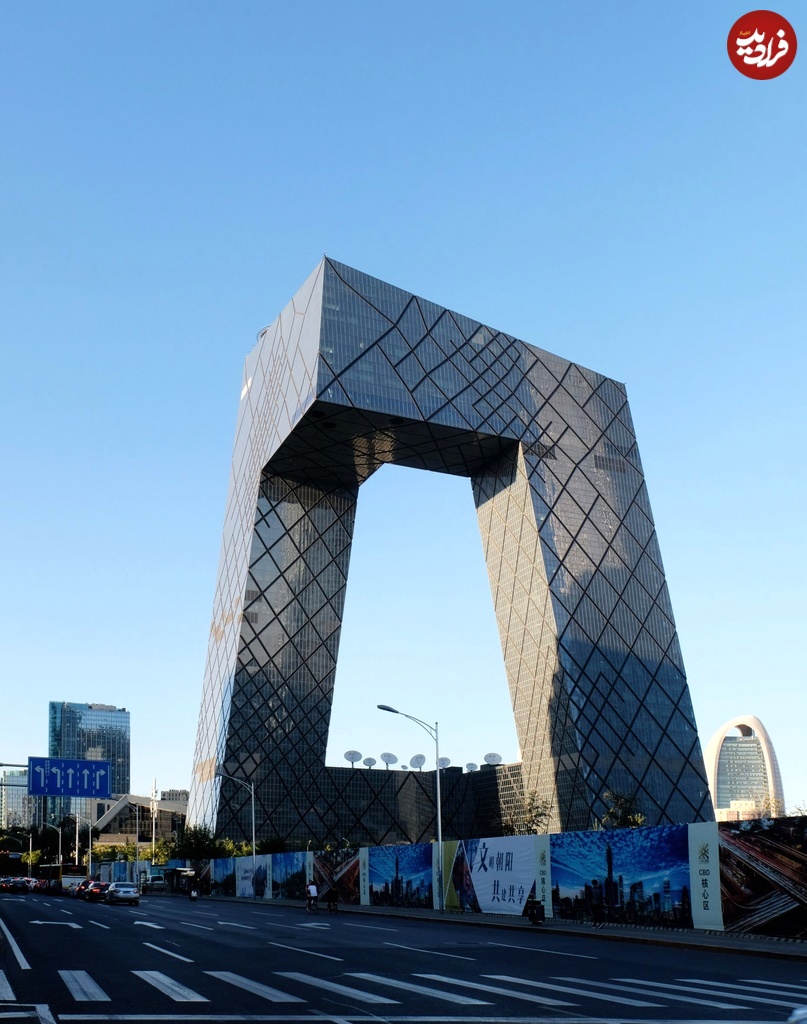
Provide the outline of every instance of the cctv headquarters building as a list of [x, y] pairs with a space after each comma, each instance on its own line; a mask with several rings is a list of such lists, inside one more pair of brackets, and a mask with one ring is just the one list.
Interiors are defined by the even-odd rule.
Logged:
[[387, 463], [468, 477], [476, 507], [522, 760], [469, 772], [451, 766], [441, 771], [444, 838], [496, 835], [532, 799], [550, 807], [550, 831], [588, 830], [604, 817], [610, 792], [631, 796], [648, 825], [714, 820], [704, 764], [625, 388], [611, 379], [325, 257], [277, 319], [262, 332], [245, 365], [196, 744], [188, 821], [238, 841], [250, 838], [253, 793], [257, 836], [302, 846], [313, 837], [323, 843], [344, 838], [354, 845], [431, 840], [436, 832], [436, 772], [395, 772], [326, 766], [325, 758], [356, 509], [363, 481]]

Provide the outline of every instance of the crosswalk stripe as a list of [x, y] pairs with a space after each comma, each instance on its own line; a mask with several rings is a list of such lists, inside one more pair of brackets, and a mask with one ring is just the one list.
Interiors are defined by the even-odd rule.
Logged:
[[[686, 984], [680, 985], [642, 980], [640, 984], [653, 989], [670, 990], [714, 996], [733, 997], [740, 1000], [744, 1003], [750, 1002], [763, 1003], [767, 1005], [776, 1003], [778, 1001], [765, 998], [752, 996], [743, 991], [720, 991], [720, 987], [737, 989], [742, 987], [736, 983], [732, 986], [724, 986], [720, 983], [694, 979], [675, 979]], [[618, 978], [613, 980], [628, 983], [636, 982], [636, 979]], [[798, 1004], [794, 1002], [778, 1004], [783, 1006], [792, 1007]], [[692, 987], [697, 986], [713, 986], [711, 987]]]
[[322, 980], [306, 974], [295, 972], [273, 972], [280, 976], [294, 980], [335, 993], [353, 998], [365, 1003], [398, 1005], [398, 1001], [387, 998], [335, 983]]
[[16, 996], [8, 980], [4, 971], [0, 970], [0, 998], [5, 1000], [16, 1001]]
[[[708, 1006], [724, 1009], [748, 1009], [747, 1006], [704, 999], [703, 997], [690, 997], [674, 993], [661, 992], [639, 987], [648, 983], [638, 979], [632, 979], [629, 987], [610, 983], [586, 980], [585, 985], [614, 989], [618, 991], [628, 991], [638, 995], [664, 996], [669, 999], [679, 1002], [693, 1003], [697, 1005]], [[573, 982], [580, 982], [578, 978], [558, 978], [558, 980]]]
[[759, 979], [744, 979], [745, 983], [757, 986], [774, 986], [778, 989], [792, 989], [802, 993], [807, 993], [807, 985], [802, 984], [800, 985], [768, 980], [764, 981]]
[[581, 997], [595, 998], [604, 1001], [640, 1007], [659, 1007], [663, 1004], [647, 1002], [623, 997], [610, 996], [602, 993], [584, 991], [578, 986], [590, 984], [582, 979], [557, 979], [567, 981], [574, 981], [578, 987], [573, 988], [565, 986], [501, 975], [482, 975], [484, 977], [500, 981], [525, 985], [531, 987], [547, 989], [552, 991], [563, 992]]
[[457, 994], [438, 991], [432, 988], [385, 977], [369, 973], [349, 973], [347, 976], [369, 981], [411, 992], [462, 1005], [491, 1005], [488, 1002]]
[[307, 1001], [303, 999], [240, 976], [231, 972], [221, 971], [208, 971], [204, 973], [266, 999], [275, 1002], [301, 1003]]
[[[798, 1006], [803, 1001], [802, 997], [793, 996], [790, 1000], [776, 999], [766, 996], [756, 996], [749, 994], [744, 983], [727, 983], [712, 981], [706, 981], [702, 979], [676, 979], [676, 981], [700, 985], [710, 985], [719, 990], [730, 990], [726, 994], [744, 1001], [759, 1002], [769, 1005], [778, 1005], [791, 1008]], [[787, 996], [786, 992], [777, 992], [776, 995]], [[722, 991], [715, 994], [724, 994]]]
[[132, 973], [168, 996], [176, 1002], [209, 1002], [209, 1000], [158, 971], [132, 971]]
[[515, 992], [502, 988], [474, 982], [466, 981], [444, 976], [428, 974], [417, 974], [413, 976], [458, 986], [506, 996], [528, 1002], [538, 1003], [547, 1006], [566, 1007], [579, 1005], [571, 1002], [523, 993]]
[[92, 978], [86, 971], [75, 971], [61, 970], [57, 972], [76, 1001], [111, 1001], [109, 997]]

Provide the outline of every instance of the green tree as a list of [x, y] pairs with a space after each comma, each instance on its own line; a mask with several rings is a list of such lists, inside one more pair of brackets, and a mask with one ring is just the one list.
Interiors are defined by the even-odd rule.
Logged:
[[553, 806], [551, 801], [539, 797], [535, 791], [531, 791], [525, 798], [521, 799], [510, 809], [502, 815], [501, 828], [504, 835], [525, 835], [548, 832]]
[[639, 811], [636, 797], [610, 790], [604, 793], [604, 798], [608, 805], [608, 809], [602, 820], [602, 827], [607, 828], [634, 828], [641, 827], [645, 821], [645, 815]]
[[176, 856], [176, 843], [163, 837], [162, 837], [157, 839], [154, 845], [154, 849], [153, 864], [163, 866], [170, 860]]
[[40, 861], [42, 854], [42, 850], [32, 850], [30, 854], [26, 850], [22, 855], [22, 860], [25, 864], [29, 875], [33, 874], [33, 869]]
[[177, 841], [175, 849], [175, 854], [178, 859], [199, 860], [212, 859], [216, 857], [218, 845], [211, 829], [205, 825], [197, 825], [195, 826], [186, 826], [182, 834]]

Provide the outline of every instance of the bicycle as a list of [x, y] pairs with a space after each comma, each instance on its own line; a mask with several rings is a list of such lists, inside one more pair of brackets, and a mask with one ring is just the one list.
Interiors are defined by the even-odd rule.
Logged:
[[306, 899], [306, 907], [307, 913], [311, 913], [318, 914], [318, 897], [312, 896], [308, 896]]

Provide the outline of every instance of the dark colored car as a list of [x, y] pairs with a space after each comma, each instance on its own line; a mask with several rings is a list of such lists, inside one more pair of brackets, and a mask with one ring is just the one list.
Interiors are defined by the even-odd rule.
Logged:
[[93, 880], [90, 879], [84, 879], [75, 885], [75, 889], [71, 886], [69, 890], [74, 897], [79, 898], [84, 898], [87, 889]]
[[87, 887], [83, 895], [86, 900], [91, 901], [102, 901], [106, 899], [109, 883], [104, 882], [92, 881]]
[[27, 879], [21, 877], [3, 878], [2, 885], [3, 891], [14, 893], [26, 893], [30, 891]]

